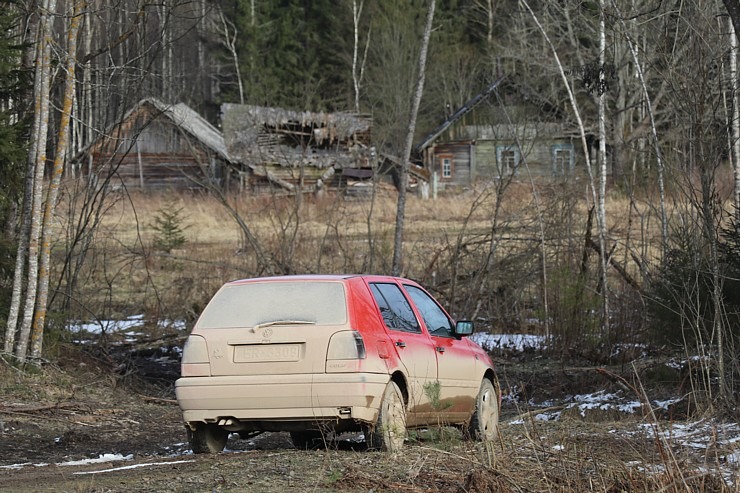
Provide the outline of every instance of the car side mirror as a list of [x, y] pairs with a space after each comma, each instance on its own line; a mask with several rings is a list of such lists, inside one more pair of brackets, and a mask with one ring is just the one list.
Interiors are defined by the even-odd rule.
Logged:
[[455, 336], [460, 337], [471, 335], [474, 331], [474, 325], [472, 321], [465, 320], [461, 320], [456, 322], [455, 327]]

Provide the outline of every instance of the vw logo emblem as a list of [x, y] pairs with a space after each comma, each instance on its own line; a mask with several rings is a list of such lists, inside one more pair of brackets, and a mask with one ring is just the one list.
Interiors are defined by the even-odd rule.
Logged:
[[262, 336], [265, 338], [269, 338], [271, 337], [273, 333], [273, 329], [272, 328], [268, 328], [263, 331]]

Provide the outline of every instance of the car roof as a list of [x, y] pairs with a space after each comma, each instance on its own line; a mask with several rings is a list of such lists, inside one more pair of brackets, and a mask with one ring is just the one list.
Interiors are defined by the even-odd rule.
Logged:
[[304, 281], [340, 281], [355, 278], [389, 279], [400, 280], [407, 280], [398, 277], [379, 275], [355, 274], [308, 274], [306, 275], [291, 275], [249, 278], [231, 281], [227, 284], [239, 284], [257, 282], [270, 282], [293, 281], [303, 282]]

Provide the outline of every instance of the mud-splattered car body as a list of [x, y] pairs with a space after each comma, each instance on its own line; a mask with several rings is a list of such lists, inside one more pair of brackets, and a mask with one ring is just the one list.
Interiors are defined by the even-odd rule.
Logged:
[[217, 452], [224, 448], [229, 433], [248, 434], [261, 431], [289, 431], [296, 446], [307, 446], [327, 432], [364, 431], [369, 447], [394, 451], [402, 445], [407, 428], [444, 424], [461, 426], [472, 437], [491, 440], [497, 429], [500, 393], [490, 358], [480, 347], [465, 337], [473, 331], [472, 321], [454, 322], [437, 301], [414, 281], [394, 277], [362, 275], [331, 276], [294, 276], [248, 279], [227, 283], [217, 292], [200, 317], [186, 343], [176, 393], [195, 452]]

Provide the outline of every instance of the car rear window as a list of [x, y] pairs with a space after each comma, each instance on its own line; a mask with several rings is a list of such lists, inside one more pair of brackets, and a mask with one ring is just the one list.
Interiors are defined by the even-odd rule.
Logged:
[[341, 325], [347, 322], [346, 298], [343, 284], [335, 282], [263, 282], [256, 283], [229, 285], [223, 287], [209, 303], [199, 319], [198, 326], [204, 328], [252, 327], [261, 324], [282, 321], [290, 321], [312, 323], [319, 325]]

